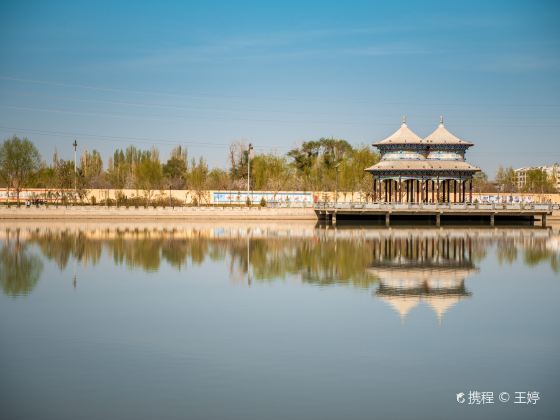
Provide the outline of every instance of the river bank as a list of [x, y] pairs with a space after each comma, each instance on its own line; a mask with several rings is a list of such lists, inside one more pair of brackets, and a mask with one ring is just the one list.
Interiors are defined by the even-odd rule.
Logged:
[[[139, 221], [160, 222], [165, 220], [202, 221], [276, 221], [280, 222], [287, 221], [317, 221], [317, 217], [313, 209], [309, 207], [299, 208], [275, 208], [238, 206], [240, 207], [178, 207], [138, 208], [91, 206], [28, 207], [0, 206], [0, 221], [20, 220], [53, 222], [57, 221], [95, 221], [101, 220], [110, 221]], [[553, 211], [552, 215], [547, 217], [547, 226], [560, 226], [560, 211]]]
[[111, 219], [128, 220], [140, 219], [147, 220], [181, 219], [206, 220], [318, 220], [312, 208], [277, 208], [255, 207], [169, 207], [147, 208], [141, 207], [137, 208], [89, 206], [50, 207], [9, 207], [1, 206], [0, 211], [0, 220], [107, 220]]

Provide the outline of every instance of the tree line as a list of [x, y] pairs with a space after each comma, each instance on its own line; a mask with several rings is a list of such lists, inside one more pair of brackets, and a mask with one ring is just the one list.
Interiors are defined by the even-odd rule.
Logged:
[[[125, 148], [117, 148], [105, 164], [98, 150], [82, 151], [78, 162], [62, 159], [55, 150], [51, 162], [46, 162], [30, 139], [14, 136], [4, 140], [0, 148], [0, 185], [14, 191], [18, 197], [22, 188], [42, 188], [62, 191], [73, 190], [83, 197], [89, 189], [132, 189], [143, 190], [148, 201], [156, 190], [181, 189], [201, 192], [207, 190], [246, 190], [250, 171], [250, 189], [272, 191], [343, 191], [352, 195], [356, 193], [369, 194], [372, 189], [372, 177], [363, 169], [378, 162], [380, 157], [372, 148], [366, 145], [355, 147], [344, 139], [326, 138], [304, 142], [283, 155], [268, 153], [250, 154], [248, 145], [242, 142], [232, 142], [227, 153], [227, 168], [210, 168], [203, 157], [189, 157], [187, 149], [181, 146], [174, 147], [166, 161], [161, 160], [159, 150], [155, 147], [144, 150], [132, 145]], [[525, 185], [519, 186], [514, 169], [499, 167], [493, 183], [483, 171], [474, 176], [474, 191], [481, 193], [503, 192], [556, 193], [554, 177], [539, 169], [532, 169], [527, 172]]]
[[50, 162], [46, 162], [30, 139], [14, 136], [5, 140], [0, 147], [0, 184], [11, 189], [18, 195], [23, 188], [43, 188], [57, 190], [76, 190], [80, 195], [91, 189], [135, 189], [144, 191], [148, 199], [156, 190], [181, 189], [198, 191], [211, 190], [246, 190], [249, 174], [251, 190], [282, 191], [327, 191], [370, 192], [372, 185], [371, 175], [363, 169], [379, 161], [379, 155], [369, 146], [354, 147], [344, 139], [324, 138], [314, 141], [307, 141], [283, 155], [268, 153], [250, 154], [248, 145], [242, 142], [232, 142], [227, 153], [227, 168], [210, 168], [203, 157], [189, 157], [187, 149], [181, 146], [174, 147], [166, 161], [162, 160], [158, 149], [154, 147], [145, 150], [132, 145], [125, 148], [117, 148], [105, 163], [97, 150], [81, 152], [78, 162], [62, 159], [55, 150]]

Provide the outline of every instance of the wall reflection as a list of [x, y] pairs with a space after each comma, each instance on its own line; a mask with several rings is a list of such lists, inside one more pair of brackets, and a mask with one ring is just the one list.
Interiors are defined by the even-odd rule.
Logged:
[[489, 250], [495, 247], [496, 258], [500, 264], [511, 264], [520, 259], [526, 265], [548, 264], [555, 273], [560, 271], [560, 242], [558, 234], [549, 231], [532, 229], [502, 230], [478, 229], [473, 230], [431, 229], [366, 229], [328, 230], [296, 225], [271, 226], [231, 225], [146, 226], [76, 225], [56, 227], [51, 224], [8, 226], [0, 230], [0, 279], [3, 292], [8, 295], [28, 294], [35, 287], [41, 275], [44, 260], [52, 262], [62, 271], [76, 271], [75, 264], [87, 267], [108, 261], [115, 265], [152, 272], [158, 271], [164, 263], [176, 270], [183, 270], [209, 262], [227, 264], [230, 281], [243, 285], [282, 280], [297, 281], [326, 287], [335, 284], [374, 290], [374, 295], [390, 303], [403, 318], [415, 306], [423, 302], [433, 308], [440, 320], [448, 309], [461, 300], [469, 297], [470, 293], [465, 286], [465, 279], [477, 271], [477, 263], [486, 257]]

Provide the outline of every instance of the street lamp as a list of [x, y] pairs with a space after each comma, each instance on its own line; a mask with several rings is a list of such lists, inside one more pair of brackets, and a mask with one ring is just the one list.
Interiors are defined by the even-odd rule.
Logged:
[[250, 163], [252, 156], [253, 151], [253, 147], [251, 143], [249, 143], [247, 156], [248, 164], [248, 174], [247, 189], [247, 193], [249, 197], [250, 189]]
[[74, 201], [77, 193], [77, 148], [78, 144], [76, 139], [75, 139], [72, 145], [74, 149]]
[[335, 199], [335, 203], [339, 202], [338, 201], [338, 190], [339, 176], [339, 172], [340, 162], [335, 165], [336, 173], [336, 184]]

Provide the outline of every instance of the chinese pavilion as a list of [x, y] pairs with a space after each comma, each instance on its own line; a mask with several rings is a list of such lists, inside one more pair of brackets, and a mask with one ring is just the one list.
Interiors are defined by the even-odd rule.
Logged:
[[377, 164], [365, 169], [373, 175], [373, 194], [375, 202], [417, 203], [459, 203], [472, 202], [472, 177], [480, 169], [466, 162], [465, 157], [466, 150], [474, 144], [460, 139], [445, 129], [442, 116], [440, 122], [435, 131], [423, 139], [409, 129], [404, 117], [400, 128], [390, 136], [374, 145], [380, 151], [381, 159]]

